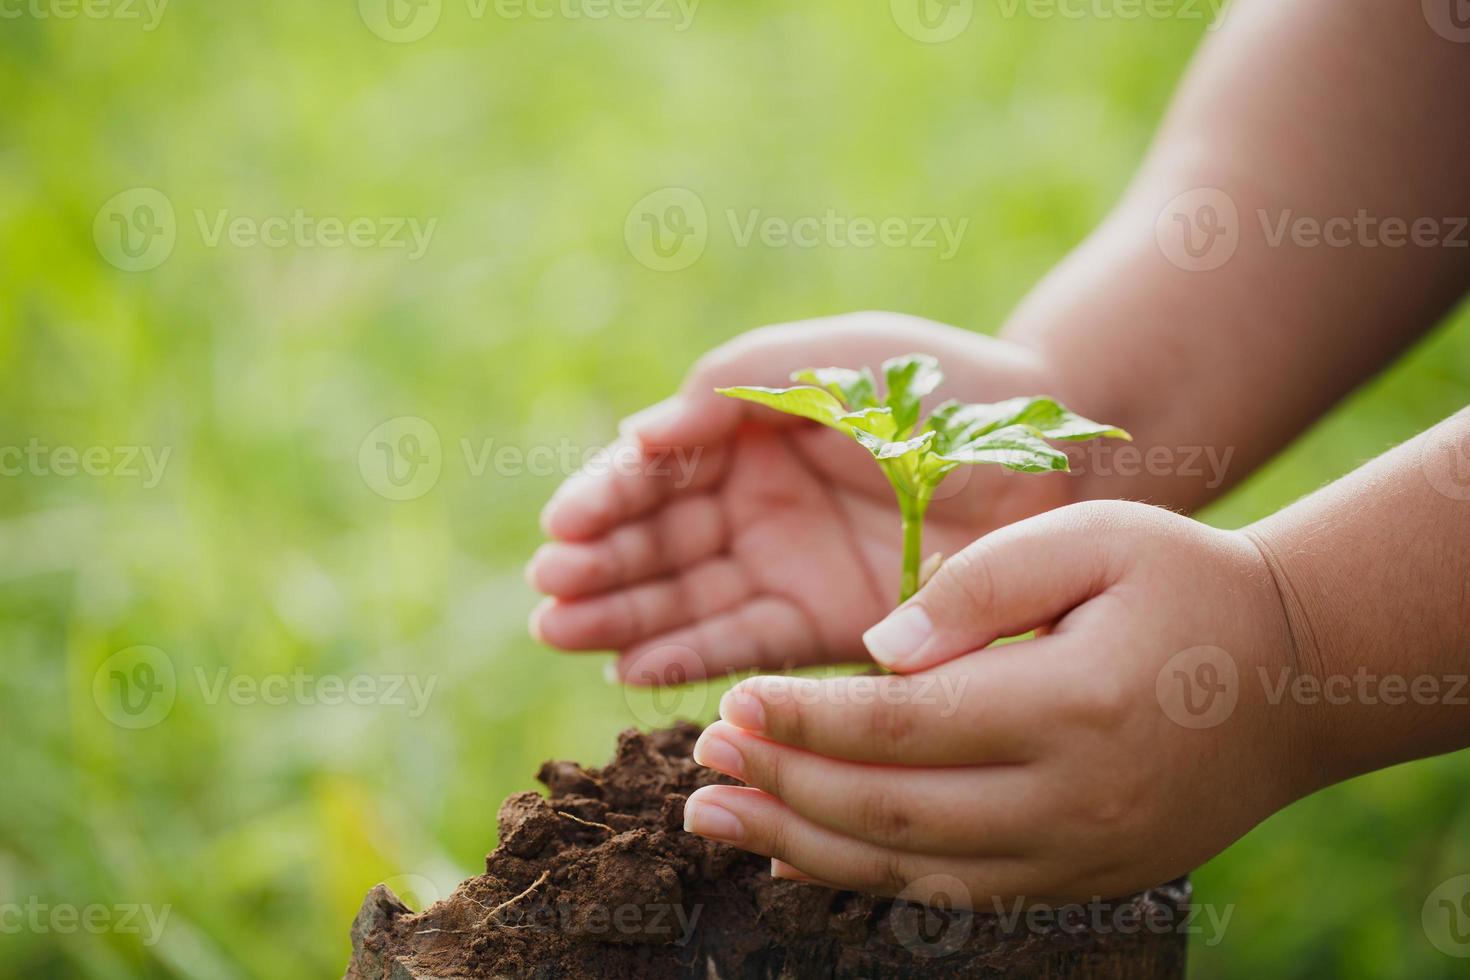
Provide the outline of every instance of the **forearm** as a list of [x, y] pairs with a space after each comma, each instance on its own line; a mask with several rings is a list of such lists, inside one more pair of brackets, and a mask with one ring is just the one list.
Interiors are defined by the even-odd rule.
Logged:
[[[1470, 233], [1450, 219], [1470, 214], [1470, 189], [1461, 172], [1470, 150], [1470, 130], [1459, 125], [1463, 92], [1470, 90], [1470, 57], [1429, 28], [1417, 4], [1359, 0], [1239, 0], [1190, 72], [1148, 159], [1113, 216], [1032, 294], [1003, 332], [1040, 352], [1055, 368], [1061, 393], [1080, 410], [1118, 421], [1136, 435], [1142, 455], [1159, 446], [1157, 459], [1182, 461], [1200, 446], [1231, 462], [1227, 473], [1160, 464], [1126, 477], [1098, 470], [1079, 481], [1083, 497], [1125, 496], [1185, 509], [1199, 506], [1254, 468], [1436, 322], [1465, 287]], [[1197, 223], [1199, 206], [1221, 202], [1239, 240], [1221, 237], [1200, 257], [1183, 251], [1186, 230], [1199, 251], [1210, 241]], [[1381, 225], [1387, 219], [1434, 222], [1434, 230], [1414, 240]], [[1316, 243], [1303, 219], [1331, 225], [1334, 244]]]
[[1324, 784], [1384, 766], [1470, 746], [1470, 479], [1470, 410], [1466, 410], [1333, 484], [1246, 530], [1272, 566], [1292, 633], [1298, 665], [1288, 678], [1242, 678], [1242, 683], [1260, 683], [1284, 710], [1306, 711]]

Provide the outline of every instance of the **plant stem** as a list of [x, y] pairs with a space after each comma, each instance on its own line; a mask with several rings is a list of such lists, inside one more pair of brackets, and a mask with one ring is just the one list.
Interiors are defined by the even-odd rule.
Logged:
[[901, 515], [903, 539], [903, 557], [900, 598], [900, 605], [917, 592], [921, 584], [919, 578], [923, 559], [922, 552], [922, 537], [924, 517], [928, 502], [928, 494], [915, 495], [900, 489], [897, 494]]

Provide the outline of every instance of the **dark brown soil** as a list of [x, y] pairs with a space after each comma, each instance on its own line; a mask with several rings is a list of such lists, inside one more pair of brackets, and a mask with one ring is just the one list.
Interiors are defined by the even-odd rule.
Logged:
[[616, 756], [605, 769], [585, 769], [571, 762], [545, 762], [537, 776], [550, 793], [523, 792], [507, 798], [499, 814], [500, 845], [486, 859], [486, 874], [464, 882], [449, 898], [415, 915], [381, 884], [370, 893], [352, 927], [353, 955], [345, 980], [413, 980], [417, 978], [535, 978], [539, 980], [745, 980], [825, 978], [999, 977], [1182, 977], [1185, 957], [1184, 911], [1189, 885], [1180, 882], [1049, 922], [940, 910], [771, 878], [768, 860], [684, 833], [681, 816], [686, 797], [700, 786], [729, 780], [693, 763], [690, 754], [699, 726], [685, 724], [647, 734], [629, 730], [620, 735]]

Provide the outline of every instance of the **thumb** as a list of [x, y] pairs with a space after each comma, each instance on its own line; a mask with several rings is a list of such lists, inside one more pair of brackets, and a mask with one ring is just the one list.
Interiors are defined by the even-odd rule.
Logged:
[[988, 645], [998, 639], [1049, 625], [1114, 582], [1118, 565], [1113, 503], [1089, 504], [1062, 508], [995, 531], [946, 560], [916, 595], [863, 635], [865, 645], [878, 664], [900, 673], [920, 671]]

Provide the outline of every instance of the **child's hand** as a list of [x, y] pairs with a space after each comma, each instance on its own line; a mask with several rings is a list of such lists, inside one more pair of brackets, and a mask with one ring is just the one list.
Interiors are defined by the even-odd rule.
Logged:
[[[861, 314], [755, 330], [701, 358], [677, 396], [625, 422], [623, 444], [681, 453], [661, 459], [665, 474], [577, 475], [559, 490], [544, 512], [543, 525], [553, 540], [532, 558], [527, 577], [550, 598], [533, 615], [533, 631], [549, 645], [571, 650], [617, 650], [622, 680], [648, 686], [740, 670], [867, 659], [860, 637], [890, 606], [900, 561], [897, 513], [892, 490], [861, 448], [839, 433], [713, 393], [716, 385], [786, 385], [791, 371], [812, 366], [871, 364], [918, 349], [939, 356], [949, 376], [942, 393], [988, 401], [1021, 394], [1062, 395], [1038, 357], [1026, 348], [936, 323], [890, 314]], [[1073, 483], [1064, 475], [1011, 479], [966, 468], [944, 484], [927, 523], [926, 550], [950, 554], [994, 527], [1067, 503]]]
[[[1294, 663], [1294, 648], [1281, 597], [1263, 555], [1245, 534], [1216, 531], [1165, 511], [1137, 504], [1093, 503], [1068, 507], [997, 531], [949, 560], [921, 592], [867, 635], [875, 658], [905, 675], [808, 680], [768, 677], [747, 680], [725, 695], [719, 721], [700, 739], [695, 759], [750, 786], [701, 788], [687, 803], [686, 829], [772, 857], [774, 873], [891, 895], [930, 875], [954, 875], [969, 889], [969, 902], [989, 910], [994, 899], [1073, 900], [1130, 893], [1188, 872], [1285, 804], [1318, 787], [1311, 743], [1300, 709], [1265, 702], [1258, 686], [1233, 679]], [[995, 639], [1034, 630], [1039, 638], [983, 650]]]

